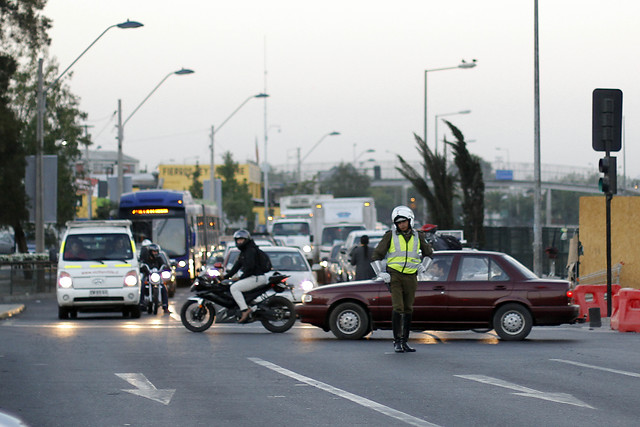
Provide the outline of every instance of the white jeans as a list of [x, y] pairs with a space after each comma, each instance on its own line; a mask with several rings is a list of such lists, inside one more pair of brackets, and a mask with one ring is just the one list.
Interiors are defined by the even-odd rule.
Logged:
[[267, 279], [266, 275], [259, 275], [257, 276], [250, 276], [244, 279], [239, 280], [230, 286], [230, 292], [239, 308], [243, 311], [248, 308], [247, 304], [242, 293], [249, 291], [267, 283]]

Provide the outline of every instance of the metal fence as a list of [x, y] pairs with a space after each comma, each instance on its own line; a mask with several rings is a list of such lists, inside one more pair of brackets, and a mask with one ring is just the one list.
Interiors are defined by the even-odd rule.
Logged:
[[21, 296], [43, 293], [50, 293], [55, 291], [57, 272], [57, 263], [50, 261], [30, 261], [10, 262], [2, 261], [0, 264], [0, 297]]

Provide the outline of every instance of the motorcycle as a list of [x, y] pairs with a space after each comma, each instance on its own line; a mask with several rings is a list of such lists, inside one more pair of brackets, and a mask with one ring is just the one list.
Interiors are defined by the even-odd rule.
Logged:
[[[208, 329], [214, 322], [221, 323], [238, 320], [242, 314], [230, 292], [230, 285], [234, 282], [230, 280], [220, 280], [220, 274], [215, 268], [201, 273], [194, 281], [190, 289], [197, 294], [189, 298], [182, 307], [180, 315], [183, 325], [192, 332], [202, 332]], [[292, 327], [296, 320], [294, 304], [290, 300], [278, 294], [288, 291], [292, 293], [293, 286], [286, 283], [288, 276], [275, 272], [268, 280], [267, 284], [243, 293], [244, 297], [252, 311], [246, 323], [260, 321], [267, 330], [276, 333], [282, 333], [287, 331]]]
[[143, 282], [146, 286], [146, 290], [141, 296], [140, 305], [142, 311], [146, 310], [148, 314], [157, 314], [158, 310], [162, 305], [162, 288], [165, 287], [164, 283], [167, 274], [171, 274], [164, 265], [159, 269], [155, 267], [150, 269], [146, 264], [141, 264], [141, 270], [143, 273]]

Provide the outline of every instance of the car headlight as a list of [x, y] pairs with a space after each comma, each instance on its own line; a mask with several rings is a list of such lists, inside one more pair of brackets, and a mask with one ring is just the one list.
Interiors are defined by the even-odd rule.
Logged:
[[72, 279], [69, 273], [62, 271], [59, 276], [58, 281], [58, 287], [61, 288], [68, 289], [72, 287]]
[[184, 260], [180, 260], [178, 263], [178, 265], [179, 267], [184, 268], [187, 264]]
[[220, 275], [220, 274], [219, 270], [215, 269], [216, 268], [211, 268], [207, 270], [207, 274], [212, 277], [219, 277]]
[[302, 297], [302, 302], [305, 303], [309, 303], [313, 300], [313, 296], [310, 294], [304, 294]]
[[162, 272], [161, 275], [164, 280], [169, 280], [171, 277], [171, 272], [166, 270]]
[[124, 282], [125, 286], [130, 286], [128, 287], [136, 286], [138, 283], [138, 274], [137, 272], [132, 270], [133, 271], [129, 271], [125, 277]]
[[311, 246], [307, 245], [305, 245], [304, 247], [303, 245], [302, 251], [306, 253], [310, 253], [312, 249]]
[[304, 292], [307, 292], [313, 289], [313, 287], [314, 287], [312, 282], [308, 280], [304, 280], [300, 285], [300, 286]]
[[327, 268], [328, 264], [329, 263], [325, 260], [324, 260], [320, 262], [320, 264], [323, 268]]

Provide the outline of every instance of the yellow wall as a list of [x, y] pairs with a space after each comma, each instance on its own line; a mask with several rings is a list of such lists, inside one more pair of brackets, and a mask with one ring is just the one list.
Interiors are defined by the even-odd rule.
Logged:
[[[188, 165], [167, 164], [163, 165], [159, 165], [159, 179], [163, 181], [163, 188], [174, 190], [188, 190], [192, 182], [191, 174], [195, 171], [195, 165]], [[239, 164], [239, 173], [236, 177], [236, 180], [241, 183], [246, 180], [249, 186], [249, 191], [253, 198], [262, 198], [261, 189], [261, 174], [260, 169], [257, 164], [253, 163]], [[199, 179], [200, 183], [210, 179], [210, 164], [199, 165], [201, 172]], [[222, 165], [216, 165], [216, 178], [220, 178], [219, 169]]]
[[[619, 263], [623, 263], [621, 271], [619, 284], [623, 287], [640, 288], [640, 242], [638, 238], [640, 234], [640, 197], [628, 196], [614, 196], [611, 205], [611, 263], [612, 267]], [[580, 197], [579, 214], [579, 235], [583, 248], [584, 255], [580, 258], [580, 276], [606, 270], [606, 209], [604, 196]]]

